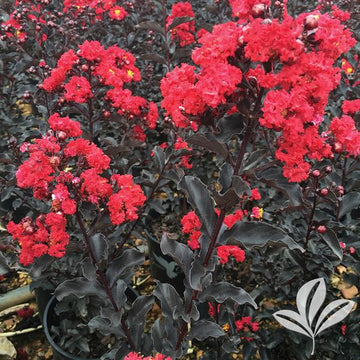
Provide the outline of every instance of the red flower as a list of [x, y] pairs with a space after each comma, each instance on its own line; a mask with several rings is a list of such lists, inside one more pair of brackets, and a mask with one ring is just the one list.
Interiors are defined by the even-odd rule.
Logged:
[[183, 217], [181, 221], [183, 233], [188, 234], [190, 234], [190, 239], [187, 243], [192, 250], [195, 250], [200, 248], [199, 237], [200, 239], [201, 234], [200, 227], [201, 229], [201, 224], [199, 219], [193, 210]]
[[348, 114], [352, 114], [360, 111], [360, 99], [355, 99], [357, 100], [345, 100], [342, 105], [342, 109], [343, 113]]
[[87, 79], [84, 77], [73, 76], [68, 83], [64, 86], [65, 90], [66, 91], [64, 95], [66, 100], [75, 102], [82, 103], [86, 102], [87, 99], [93, 97], [92, 91], [91, 90], [91, 86]]
[[50, 128], [55, 131], [60, 131], [65, 133], [66, 137], [77, 137], [81, 136], [82, 132], [81, 128], [80, 127], [80, 123], [77, 122], [72, 120], [68, 117], [60, 117], [59, 113], [54, 113], [54, 114], [50, 116], [48, 120], [49, 122]]
[[113, 195], [111, 195], [107, 204], [110, 212], [110, 219], [114, 225], [119, 225], [125, 221], [132, 221], [138, 218], [137, 212], [138, 208], [144, 204], [146, 198], [141, 188], [138, 184], [134, 184], [131, 175], [120, 175], [116, 174], [111, 177], [111, 180], [117, 185], [118, 191], [113, 193]]
[[222, 245], [217, 247], [217, 254], [220, 260], [220, 264], [224, 264], [228, 262], [230, 256], [234, 257], [235, 261], [239, 262], [243, 262], [245, 259], [245, 252], [237, 246], [227, 245]]
[[257, 332], [259, 329], [259, 324], [256, 322], [252, 322], [252, 318], [249, 316], [245, 317], [243, 317], [240, 319], [235, 321], [235, 324], [237, 331], [242, 331], [249, 332], [247, 331]]
[[[190, 21], [181, 24], [171, 29], [170, 28], [171, 40], [175, 40], [179, 41], [180, 46], [182, 47], [192, 43], [195, 41], [194, 33], [195, 33], [195, 21]], [[171, 15], [167, 17], [166, 24], [167, 28], [173, 23], [174, 19], [181, 17], [194, 17], [194, 13], [191, 4], [188, 2], [178, 2], [174, 4], [173, 3]]]
[[125, 18], [128, 14], [124, 8], [119, 6], [115, 6], [110, 9], [109, 14], [110, 18], [117, 20], [121, 20]]

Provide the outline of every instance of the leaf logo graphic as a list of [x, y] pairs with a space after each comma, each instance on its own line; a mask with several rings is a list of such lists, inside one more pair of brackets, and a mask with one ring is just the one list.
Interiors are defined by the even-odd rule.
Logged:
[[[311, 338], [313, 347], [311, 355], [314, 355], [315, 345], [315, 337], [326, 329], [336, 324], [344, 319], [351, 311], [355, 303], [350, 300], [339, 299], [332, 302], [327, 305], [320, 314], [315, 325], [314, 324], [314, 320], [325, 300], [326, 296], [326, 289], [325, 280], [322, 278], [318, 278], [305, 283], [299, 290], [297, 294], [296, 301], [298, 312], [290, 310], [280, 310], [273, 314], [276, 320], [282, 325], [288, 329], [299, 333]], [[313, 294], [311, 298], [309, 296]]]

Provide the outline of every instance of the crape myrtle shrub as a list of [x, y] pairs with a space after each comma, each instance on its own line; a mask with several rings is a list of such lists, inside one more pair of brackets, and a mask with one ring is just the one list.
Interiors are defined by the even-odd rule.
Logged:
[[[69, 351], [94, 358], [90, 345], [95, 337], [111, 339], [104, 358], [137, 359], [156, 351], [174, 359], [185, 355], [191, 343], [203, 351], [203, 359], [228, 359], [233, 352], [241, 352], [244, 359], [310, 359], [312, 344], [306, 337], [279, 327], [271, 314], [280, 309], [294, 308], [297, 291], [308, 280], [323, 277], [328, 285], [327, 302], [343, 297], [358, 301], [359, 275], [359, 157], [360, 148], [359, 121], [358, 10], [357, 2], [306, 4], [263, 1], [171, 2], [145, 1], [23, 1], [4, 8], [1, 35], [1, 160], [2, 270], [26, 266], [34, 277], [34, 284], [54, 291], [61, 303], [57, 311], [63, 315], [74, 307], [86, 327], [66, 318], [61, 325], [72, 329], [72, 339], [61, 333], [56, 340]], [[148, 240], [157, 234], [161, 252], [174, 260], [165, 270], [172, 276], [170, 265], [183, 273], [180, 286], [169, 278], [160, 278], [152, 294], [134, 297], [127, 287], [137, 267], [144, 263], [145, 256], [135, 239]], [[356, 307], [349, 316], [318, 339], [314, 359], [357, 359], [359, 355], [359, 314]], [[151, 324], [146, 317], [157, 301], [162, 314]]]

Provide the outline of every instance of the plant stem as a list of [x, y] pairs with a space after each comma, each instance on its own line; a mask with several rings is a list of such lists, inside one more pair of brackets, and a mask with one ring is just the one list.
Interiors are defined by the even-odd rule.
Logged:
[[[253, 115], [250, 116], [248, 125], [243, 138], [234, 168], [234, 175], [238, 175], [238, 173], [242, 165], [246, 151], [246, 149], [249, 144], [251, 140], [252, 135], [256, 125], [257, 125], [258, 113], [260, 109], [262, 97], [264, 92], [263, 87], [260, 91], [254, 107]], [[220, 213], [210, 238], [210, 243], [202, 265], [206, 268], [207, 266], [216, 246], [216, 241], [218, 237], [224, 219], [226, 214], [226, 209], [221, 209]], [[188, 323], [184, 322], [179, 333], [178, 339], [176, 345], [176, 349], [180, 349], [179, 348], [182, 342], [187, 333], [187, 324]], [[193, 295], [191, 300], [186, 310], [186, 314], [190, 314], [192, 307], [192, 302], [197, 298], [198, 294], [198, 290], [193, 290]]]
[[305, 245], [305, 249], [307, 249], [310, 236], [312, 229], [311, 230], [312, 225], [318, 198], [316, 190], [318, 185], [318, 180], [316, 177], [314, 184], [314, 196], [313, 203], [309, 219], [308, 223], [308, 227], [306, 237]]
[[[119, 309], [112, 294], [110, 286], [107, 280], [105, 275], [102, 270], [98, 269], [97, 261], [94, 253], [90, 243], [90, 239], [87, 232], [84, 224], [80, 214], [77, 210], [76, 214], [76, 219], [79, 225], [85, 241], [86, 246], [92, 262], [96, 270], [96, 274], [97, 274], [102, 284], [111, 303], [115, 311], [118, 313]], [[135, 350], [135, 347], [130, 337], [129, 329], [126, 324], [124, 319], [121, 319], [121, 324], [125, 334], [128, 342], [132, 349]]]

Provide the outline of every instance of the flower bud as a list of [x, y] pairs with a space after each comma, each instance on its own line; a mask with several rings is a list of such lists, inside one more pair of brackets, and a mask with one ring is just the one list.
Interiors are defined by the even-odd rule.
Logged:
[[328, 188], [322, 188], [319, 192], [320, 195], [325, 197], [326, 196], [330, 193], [329, 192]]
[[252, 7], [251, 14], [252, 16], [256, 18], [259, 17], [263, 17], [265, 13], [266, 7], [265, 5], [260, 3], [261, 4], [256, 4]]
[[312, 171], [311, 175], [316, 178], [317, 176], [318, 178], [321, 174], [319, 170], [316, 170]]
[[304, 23], [305, 29], [310, 30], [314, 29], [318, 27], [318, 16], [312, 15], [308, 15], [305, 19]]
[[326, 226], [322, 225], [320, 225], [319, 227], [318, 225], [317, 232], [321, 234], [322, 234], [326, 232], [327, 230]]
[[58, 167], [60, 163], [60, 158], [57, 156], [52, 156], [50, 159], [50, 164], [54, 167]]

